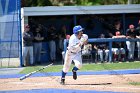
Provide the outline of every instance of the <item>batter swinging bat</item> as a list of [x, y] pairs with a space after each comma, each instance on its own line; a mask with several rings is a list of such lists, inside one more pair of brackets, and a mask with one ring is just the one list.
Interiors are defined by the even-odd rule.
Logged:
[[34, 74], [35, 73], [40, 71], [54, 64], [52, 63], [48, 65], [35, 71], [29, 73], [21, 77], [20, 76], [20, 80], [26, 79], [28, 77]]

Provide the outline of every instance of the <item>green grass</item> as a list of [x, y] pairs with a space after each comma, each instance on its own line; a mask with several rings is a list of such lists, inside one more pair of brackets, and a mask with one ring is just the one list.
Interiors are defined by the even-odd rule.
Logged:
[[0, 68], [19, 68], [16, 66], [8, 66], [10, 67], [6, 66], [1, 66]]
[[129, 84], [137, 86], [140, 86], [140, 82], [129, 82]]
[[[118, 63], [104, 64], [83, 64], [83, 66], [81, 70], [79, 71], [96, 71], [107, 70], [111, 70], [126, 69], [136, 69], [140, 68], [140, 62], [132, 62], [128, 63]], [[60, 72], [61, 71], [63, 66], [61, 65], [54, 65], [52, 66], [47, 68], [40, 72]], [[44, 67], [42, 66], [34, 66], [30, 67], [25, 67], [23, 71], [19, 72], [22, 73], [28, 73], [39, 69], [40, 68]], [[71, 65], [71, 69], [73, 66], [74, 65]]]

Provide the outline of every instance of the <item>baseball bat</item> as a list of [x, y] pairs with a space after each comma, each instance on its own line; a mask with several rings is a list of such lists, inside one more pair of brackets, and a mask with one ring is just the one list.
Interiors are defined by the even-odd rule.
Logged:
[[35, 73], [36, 73], [54, 64], [52, 63], [48, 65], [35, 71], [29, 73], [21, 77], [20, 76], [20, 80], [23, 80], [32, 75]]

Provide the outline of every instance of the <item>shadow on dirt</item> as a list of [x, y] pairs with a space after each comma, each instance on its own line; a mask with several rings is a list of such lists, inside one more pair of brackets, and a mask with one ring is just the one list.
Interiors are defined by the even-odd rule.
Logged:
[[67, 85], [109, 85], [113, 83], [101, 83], [99, 84], [64, 84]]

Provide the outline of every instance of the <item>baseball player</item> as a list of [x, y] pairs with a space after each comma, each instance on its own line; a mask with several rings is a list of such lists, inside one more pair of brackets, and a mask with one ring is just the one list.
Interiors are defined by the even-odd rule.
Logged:
[[[119, 42], [115, 42], [113, 46], [115, 48], [112, 48], [112, 52], [114, 53], [114, 61], [118, 60], [119, 61], [125, 61], [125, 53], [126, 55], [125, 50], [123, 47], [124, 47], [124, 43]], [[114, 38], [126, 38], [126, 36], [121, 34], [120, 30], [119, 32], [118, 30], [115, 35], [116, 36], [111, 37]]]
[[[114, 62], [119, 61], [124, 61], [125, 53], [125, 52], [124, 48], [121, 47], [124, 47], [124, 43], [122, 42], [113, 42], [112, 47], [113, 56], [113, 60]], [[112, 38], [125, 38], [125, 36], [120, 34], [122, 33], [120, 32], [124, 32], [123, 31], [121, 27], [121, 22], [118, 20], [116, 20], [114, 26], [113, 30], [112, 28], [112, 33], [111, 33], [108, 35]]]
[[[133, 61], [134, 59], [134, 54], [135, 46], [135, 42], [133, 41], [126, 41], [126, 43], [128, 51], [128, 59], [129, 61]], [[136, 38], [136, 32], [133, 24], [131, 24], [130, 26], [129, 24], [129, 29], [127, 29], [126, 37], [129, 38], [133, 39]]]
[[75, 65], [72, 70], [73, 74], [73, 79], [75, 80], [77, 79], [77, 75], [76, 71], [78, 70], [82, 67], [82, 63], [81, 50], [82, 45], [86, 44], [87, 42], [88, 36], [85, 34], [83, 34], [83, 29], [79, 24], [77, 27], [76, 25], [73, 29], [73, 33], [70, 38], [69, 40], [69, 44], [66, 51], [65, 57], [64, 64], [62, 72], [61, 81], [60, 83], [63, 84], [65, 84], [65, 78], [66, 74], [69, 70], [70, 66], [72, 62], [72, 60], [75, 64]]
[[25, 66], [24, 62], [27, 56], [27, 55], [29, 51], [30, 59], [30, 65], [34, 65], [33, 62], [33, 40], [34, 38], [33, 34], [30, 30], [30, 26], [28, 25], [29, 24], [25, 25], [25, 31], [23, 33], [23, 57], [22, 61], [23, 59], [22, 66], [22, 67], [26, 67]]
[[[102, 62], [104, 62], [104, 58], [106, 62], [108, 61], [109, 53], [108, 47], [106, 42], [102, 42], [100, 43], [99, 43], [95, 45], [94, 46], [94, 47], [97, 51], [98, 54], [100, 58], [101, 63]], [[100, 34], [100, 37], [98, 38], [105, 38], [105, 35], [104, 34]], [[104, 57], [105, 54], [105, 58]]]

